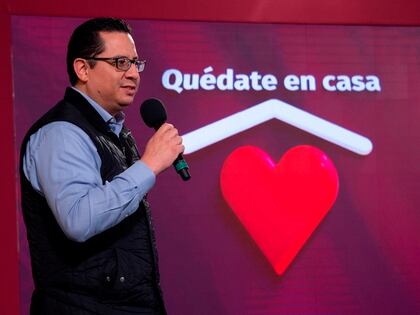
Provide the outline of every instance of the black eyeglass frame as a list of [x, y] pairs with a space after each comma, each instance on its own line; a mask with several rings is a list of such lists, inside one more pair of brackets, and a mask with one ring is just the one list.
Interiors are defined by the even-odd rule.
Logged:
[[[83, 58], [86, 60], [105, 61], [119, 70], [124, 71], [128, 71], [131, 67], [132, 64], [134, 64], [138, 72], [140, 73], [144, 71], [146, 60], [130, 59], [126, 57], [91, 57], [87, 58]], [[123, 60], [128, 61], [126, 69], [124, 68], [120, 68], [120, 65], [119, 60]]]

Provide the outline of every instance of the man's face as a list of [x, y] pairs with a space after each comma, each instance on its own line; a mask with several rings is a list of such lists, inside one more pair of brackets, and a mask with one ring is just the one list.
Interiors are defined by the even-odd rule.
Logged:
[[[140, 82], [140, 77], [135, 65], [131, 65], [130, 69], [126, 71], [122, 71], [105, 61], [96, 61], [95, 67], [88, 69], [88, 79], [86, 83], [86, 93], [112, 115], [114, 115], [122, 110], [126, 106], [132, 103]], [[99, 32], [105, 47], [104, 51], [95, 57], [102, 58], [125, 57], [131, 59], [138, 59], [135, 44], [130, 34], [121, 32]]]

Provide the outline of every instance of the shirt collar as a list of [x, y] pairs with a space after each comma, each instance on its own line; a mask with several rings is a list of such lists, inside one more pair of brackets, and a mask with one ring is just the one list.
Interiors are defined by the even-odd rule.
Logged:
[[73, 85], [72, 88], [73, 89], [82, 95], [88, 102], [98, 113], [102, 118], [108, 125], [109, 126], [111, 131], [118, 135], [122, 129], [125, 118], [125, 114], [122, 112], [117, 113], [114, 117], [109, 113], [100, 105], [95, 101], [87, 95], [75, 87]]

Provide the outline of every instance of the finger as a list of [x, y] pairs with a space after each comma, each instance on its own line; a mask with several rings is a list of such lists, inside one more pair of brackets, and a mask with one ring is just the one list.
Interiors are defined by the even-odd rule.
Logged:
[[162, 124], [158, 129], [157, 132], [162, 133], [168, 132], [167, 131], [172, 129], [174, 126], [171, 124], [166, 123]]
[[183, 142], [183, 140], [181, 136], [178, 136], [178, 140], [177, 138], [178, 142], [178, 143], [180, 146]]

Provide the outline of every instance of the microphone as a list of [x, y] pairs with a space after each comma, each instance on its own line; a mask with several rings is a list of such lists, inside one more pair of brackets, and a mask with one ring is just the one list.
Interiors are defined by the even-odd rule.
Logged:
[[[162, 124], [166, 122], [167, 118], [166, 110], [162, 102], [158, 99], [154, 98], [151, 98], [146, 100], [141, 104], [140, 109], [140, 114], [142, 118], [147, 126], [155, 129], [155, 130], [159, 129]], [[187, 163], [180, 153], [173, 163], [174, 167], [176, 171], [181, 177], [184, 181], [188, 180], [192, 177], [189, 172], [189, 167]]]

